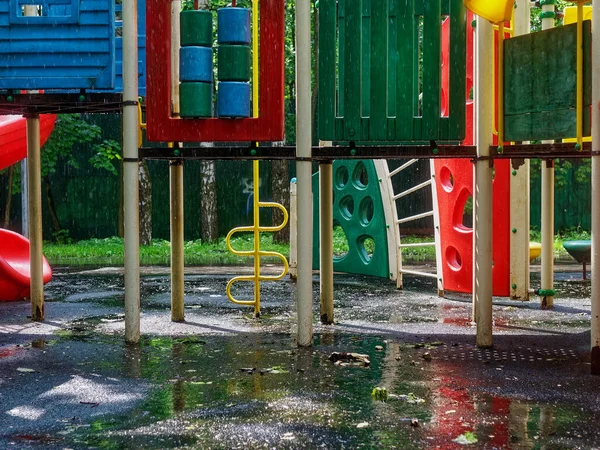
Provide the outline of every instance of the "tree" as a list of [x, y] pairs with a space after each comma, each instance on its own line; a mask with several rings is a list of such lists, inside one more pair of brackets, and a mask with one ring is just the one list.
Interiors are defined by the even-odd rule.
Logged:
[[[55, 236], [63, 235], [65, 234], [56, 211], [55, 203], [49, 174], [55, 173], [58, 162], [62, 161], [75, 168], [80, 167], [73, 154], [73, 147], [77, 144], [90, 144], [93, 155], [88, 162], [94, 167], [105, 170], [116, 176], [117, 171], [112, 162], [121, 159], [119, 143], [113, 140], [102, 140], [102, 131], [100, 127], [89, 123], [78, 114], [58, 115], [54, 130], [42, 149], [41, 158], [41, 178], [47, 201]], [[16, 194], [21, 192], [21, 184], [20, 167], [15, 164], [12, 179], [12, 187], [9, 187], [9, 200], [11, 192]], [[7, 199], [7, 210], [11, 204]], [[6, 211], [5, 217], [11, 212]]]

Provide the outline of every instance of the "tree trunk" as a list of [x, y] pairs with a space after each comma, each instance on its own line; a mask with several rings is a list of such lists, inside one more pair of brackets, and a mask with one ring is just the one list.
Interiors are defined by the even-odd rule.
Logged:
[[14, 165], [11, 165], [8, 170], [8, 185], [5, 214], [4, 217], [3, 228], [8, 228], [10, 223], [10, 215], [12, 199], [12, 189], [14, 170]]
[[47, 174], [43, 181], [47, 199], [48, 204], [48, 208], [52, 223], [54, 231], [58, 232], [62, 230], [56, 211], [55, 204], [53, 197], [50, 180]]
[[[290, 199], [290, 185], [288, 164], [288, 160], [272, 160], [272, 191], [273, 201], [282, 205], [289, 211]], [[273, 241], [279, 243], [289, 243], [290, 234], [288, 225], [281, 230], [273, 234]], [[281, 224], [283, 220], [283, 213], [277, 208], [273, 208], [273, 226], [277, 226]]]
[[152, 185], [146, 161], [139, 161], [139, 214], [140, 230], [139, 241], [140, 245], [150, 245], [152, 242]]
[[216, 241], [219, 237], [218, 226], [217, 203], [216, 180], [216, 165], [214, 161], [202, 161], [200, 165], [201, 175], [200, 181], [201, 205], [201, 239], [206, 242]]

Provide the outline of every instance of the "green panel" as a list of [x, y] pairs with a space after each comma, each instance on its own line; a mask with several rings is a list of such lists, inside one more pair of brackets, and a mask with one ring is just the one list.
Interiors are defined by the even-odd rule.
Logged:
[[373, 23], [381, 25], [373, 27], [371, 31], [370, 53], [371, 57], [370, 94], [370, 121], [369, 136], [370, 140], [386, 140], [387, 136], [387, 85], [388, 83], [386, 70], [380, 70], [381, 67], [388, 67], [388, 53], [387, 49], [388, 37], [388, 0], [372, 0], [372, 8], [371, 15]]
[[[332, 0], [324, 0], [320, 6], [319, 66], [320, 70], [319, 95], [319, 140], [352, 141], [368, 144], [398, 141], [411, 142], [425, 140], [457, 140], [464, 137], [465, 115], [465, 86], [466, 13], [461, 0], [390, 0], [340, 0], [336, 3]], [[442, 14], [452, 16], [451, 43], [451, 85], [458, 88], [450, 112], [455, 111], [456, 117], [440, 118], [440, 90], [441, 74], [440, 41]], [[422, 119], [419, 101], [419, 85], [426, 86], [423, 101], [425, 106]], [[423, 30], [426, 34], [421, 52], [419, 48], [420, 35]]]
[[345, 15], [344, 19], [346, 32], [343, 42], [344, 49], [345, 81], [343, 94], [344, 110], [344, 140], [360, 140], [361, 112], [361, 89], [362, 67], [361, 49], [362, 43], [362, 0], [340, 0], [341, 3], [346, 3]]
[[[466, 110], [465, 106], [466, 96], [466, 76], [456, 76], [456, 74], [463, 73], [466, 66], [466, 51], [461, 46], [455, 45], [450, 45], [449, 102], [450, 109], [448, 120], [448, 128], [446, 138], [450, 139], [450, 135], [455, 139], [464, 139], [465, 135], [465, 130]], [[450, 42], [466, 42], [467, 38], [467, 15], [463, 5], [463, 0], [450, 0]]]
[[[505, 132], [506, 140], [519, 141], [575, 137], [576, 118], [576, 24], [574, 24], [505, 40]], [[584, 50], [584, 119], [589, 119], [589, 106], [591, 102], [591, 25], [589, 20], [583, 22]], [[589, 120], [584, 120], [584, 135], [590, 135]]]
[[415, 38], [415, 18], [412, 13], [413, 9], [413, 0], [398, 0], [397, 44], [398, 60], [397, 70], [396, 111], [396, 139], [403, 140], [413, 140], [412, 119], [414, 112], [413, 105], [415, 94], [415, 85], [417, 81], [414, 76], [415, 71], [414, 66], [417, 41]]
[[423, 72], [422, 76], [423, 82], [423, 90], [422, 115], [424, 121], [421, 139], [433, 140], [439, 137], [440, 104], [441, 90], [441, 7], [440, 2], [424, 1], [424, 8], [423, 31]]
[[327, 46], [320, 46], [319, 51], [319, 92], [318, 101], [319, 111], [318, 126], [320, 132], [332, 139], [335, 134], [335, 127], [334, 123], [336, 99], [336, 72], [335, 68], [336, 64], [336, 2], [328, 1], [322, 1], [319, 8], [319, 39], [322, 39], [331, 44]]
[[[333, 216], [334, 223], [342, 227], [348, 240], [349, 250], [347, 254], [340, 259], [334, 258], [334, 271], [384, 277], [389, 278], [389, 268], [387, 235], [384, 210], [376, 170], [372, 160], [359, 160], [347, 161], [339, 160], [333, 162], [333, 189], [334, 193]], [[319, 248], [319, 185], [318, 172], [313, 177], [313, 268], [318, 269], [320, 257]], [[364, 248], [365, 237], [374, 240], [374, 250], [369, 259]]]

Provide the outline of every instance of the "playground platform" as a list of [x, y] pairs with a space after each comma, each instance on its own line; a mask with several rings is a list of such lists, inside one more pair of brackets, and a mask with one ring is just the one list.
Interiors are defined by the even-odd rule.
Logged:
[[[171, 323], [168, 267], [145, 268], [141, 280], [142, 340], [139, 346], [123, 344], [123, 277], [121, 268], [79, 269], [57, 268], [46, 290], [46, 321], [30, 322], [28, 302], [0, 303], [0, 426], [0, 447], [25, 449], [84, 448], [287, 448], [459, 448], [456, 440], [477, 438], [470, 448], [593, 448], [599, 441], [600, 398], [595, 377], [589, 374], [590, 281], [580, 281], [580, 266], [575, 264], [557, 267], [555, 310], [542, 311], [537, 303], [494, 299], [494, 348], [480, 350], [474, 345], [470, 295], [446, 293], [446, 299], [433, 294], [434, 279], [406, 277], [404, 290], [399, 291], [389, 280], [339, 274], [335, 278], [336, 325], [318, 325], [318, 303], [314, 304], [315, 341], [312, 349], [296, 348], [289, 331], [295, 326], [295, 285], [288, 279], [263, 285], [261, 320], [252, 319], [250, 310], [229, 303], [224, 291], [230, 273], [239, 274], [244, 268], [189, 268], [185, 274], [186, 322]], [[335, 364], [328, 359], [333, 352], [354, 352], [369, 355], [370, 366]], [[374, 387], [386, 387], [388, 402], [373, 400], [371, 393]], [[313, 298], [318, 299], [318, 277], [313, 277]], [[532, 285], [540, 282], [533, 270]], [[279, 267], [264, 267], [276, 273]]]

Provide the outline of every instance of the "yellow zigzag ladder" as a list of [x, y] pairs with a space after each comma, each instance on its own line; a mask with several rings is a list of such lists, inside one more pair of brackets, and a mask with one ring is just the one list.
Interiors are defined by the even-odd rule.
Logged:
[[[281, 279], [287, 274], [289, 267], [286, 257], [278, 252], [260, 250], [260, 232], [275, 232], [284, 228], [288, 221], [288, 213], [283, 205], [273, 202], [260, 202], [259, 197], [260, 178], [259, 173], [259, 160], [253, 160], [253, 225], [233, 228], [226, 237], [226, 247], [233, 255], [254, 257], [254, 271], [253, 275], [233, 277], [226, 286], [226, 292], [229, 299], [234, 303], [242, 305], [254, 305], [254, 317], [260, 317], [260, 281], [275, 281]], [[252, 0], [252, 13], [253, 81], [252, 87], [253, 105], [253, 117], [258, 117], [259, 78], [258, 73], [259, 64], [258, 57], [258, 0]], [[244, 251], [234, 250], [231, 246], [230, 239], [237, 232], [254, 232], [254, 250]], [[265, 207], [277, 208], [282, 211], [284, 217], [281, 225], [265, 227], [260, 225], [260, 209]], [[236, 300], [231, 293], [231, 286], [238, 281], [254, 281], [254, 300]], [[270, 256], [278, 258], [282, 261], [284, 268], [280, 275], [272, 276], [261, 275], [260, 257]]]

